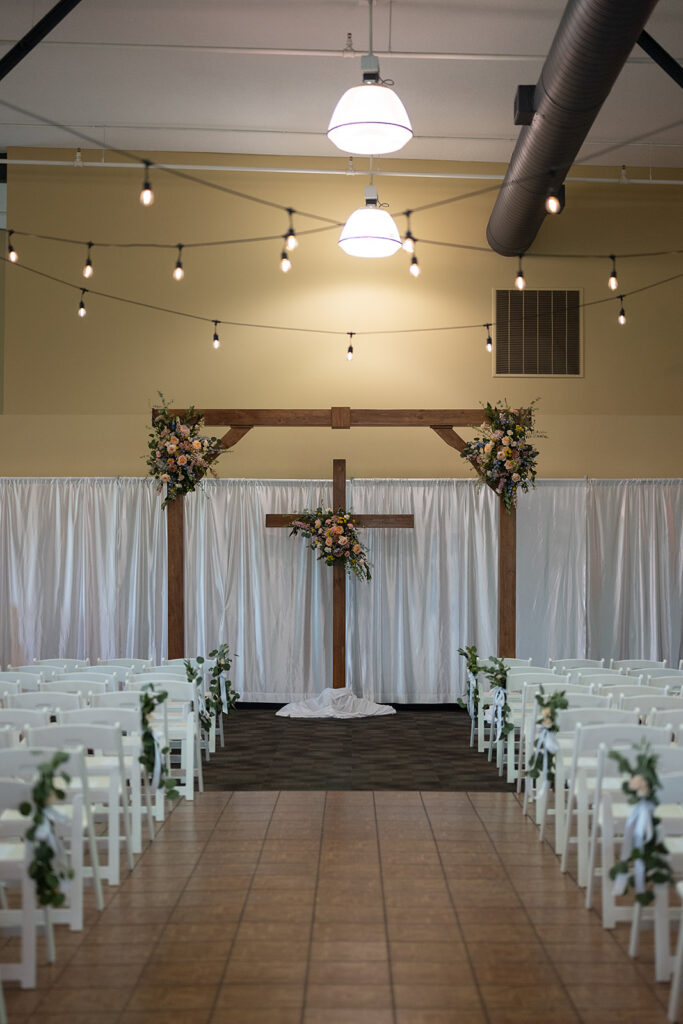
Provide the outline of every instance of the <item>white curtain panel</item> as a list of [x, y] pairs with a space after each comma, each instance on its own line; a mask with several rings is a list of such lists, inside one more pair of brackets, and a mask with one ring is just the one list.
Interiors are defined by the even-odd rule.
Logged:
[[[4, 666], [52, 656], [141, 656], [159, 658], [167, 651], [165, 591], [165, 520], [152, 481], [144, 479], [0, 479], [0, 660]], [[676, 666], [683, 652], [683, 481], [628, 481], [539, 481], [535, 491], [521, 496], [518, 517], [518, 654], [543, 664], [548, 656], [658, 657]], [[374, 577], [370, 584], [351, 578], [348, 583], [347, 674], [356, 691], [378, 701], [435, 702], [455, 699], [464, 678], [457, 647], [474, 642], [484, 654], [495, 650], [497, 599], [497, 507], [492, 493], [471, 480], [358, 480], [349, 482], [349, 506], [359, 512], [414, 512], [415, 530], [366, 531]], [[292, 512], [331, 501], [330, 481], [212, 480], [186, 501], [186, 650], [198, 654], [227, 639], [237, 655], [232, 679], [246, 699], [284, 701], [311, 697], [330, 681], [331, 669], [331, 574], [288, 529], [264, 529], [266, 512]]]

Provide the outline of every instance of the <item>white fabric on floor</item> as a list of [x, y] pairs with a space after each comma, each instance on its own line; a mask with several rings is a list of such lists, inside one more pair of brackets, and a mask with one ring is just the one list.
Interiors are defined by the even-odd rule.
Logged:
[[381, 716], [395, 714], [395, 709], [391, 706], [379, 704], [367, 699], [355, 696], [349, 687], [335, 689], [326, 687], [317, 697], [303, 701], [287, 704], [276, 712], [277, 716], [296, 718], [332, 718], [343, 719]]

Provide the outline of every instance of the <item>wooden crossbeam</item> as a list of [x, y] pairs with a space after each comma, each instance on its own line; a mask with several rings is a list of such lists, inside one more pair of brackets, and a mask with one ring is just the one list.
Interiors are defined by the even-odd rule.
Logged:
[[[482, 409], [444, 410], [380, 410], [348, 409], [344, 406], [331, 409], [214, 409], [196, 410], [197, 416], [202, 416], [207, 426], [253, 427], [257, 426], [276, 427], [331, 427], [335, 429], [344, 429], [348, 427], [387, 427], [478, 426], [482, 420]], [[179, 416], [185, 414], [183, 409], [169, 409], [169, 414]]]

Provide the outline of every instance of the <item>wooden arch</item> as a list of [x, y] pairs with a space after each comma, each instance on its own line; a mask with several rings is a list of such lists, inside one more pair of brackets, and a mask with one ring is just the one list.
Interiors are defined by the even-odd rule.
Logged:
[[[467, 426], [479, 426], [482, 421], [482, 409], [438, 410], [391, 410], [363, 409], [355, 410], [348, 407], [334, 407], [330, 409], [299, 410], [295, 409], [216, 409], [196, 410], [195, 415], [203, 418], [206, 426], [229, 426], [220, 443], [225, 451], [231, 449], [254, 427], [326, 427], [335, 430], [357, 427], [419, 427], [431, 429], [448, 445], [462, 453], [466, 443], [453, 428]], [[498, 656], [514, 658], [516, 649], [516, 513], [514, 509], [508, 513], [499, 497], [498, 581]], [[180, 495], [167, 505], [168, 583], [168, 655], [170, 659], [184, 657], [184, 496]], [[171, 408], [170, 414], [182, 417], [185, 410]], [[153, 422], [161, 410], [153, 409]]]

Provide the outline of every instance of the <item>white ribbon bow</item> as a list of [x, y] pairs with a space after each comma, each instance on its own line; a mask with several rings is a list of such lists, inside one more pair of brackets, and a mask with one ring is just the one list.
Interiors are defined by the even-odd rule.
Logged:
[[468, 708], [468, 712], [471, 718], [474, 717], [475, 711], [474, 695], [477, 687], [477, 681], [475, 676], [469, 671], [467, 673], [468, 683], [467, 704]]
[[150, 786], [153, 792], [154, 791], [159, 788], [161, 780], [161, 771], [162, 765], [160, 744], [157, 736], [155, 732], [152, 733], [154, 744], [154, 764]]
[[226, 684], [223, 676], [220, 676], [219, 680], [221, 700], [222, 702], [222, 709], [223, 713], [228, 713], [227, 697]]
[[[621, 861], [628, 862], [634, 849], [642, 850], [645, 844], [654, 837], [654, 821], [655, 805], [653, 801], [640, 798], [633, 808], [626, 822], [620, 857]], [[644, 893], [646, 889], [646, 872], [645, 863], [642, 858], [636, 858], [634, 862], [634, 881], [636, 893]], [[614, 895], [623, 895], [627, 889], [629, 876], [626, 872], [617, 876], [614, 882], [613, 891]]]
[[495, 686], [490, 690], [494, 700], [493, 709], [493, 715], [492, 719], [496, 724], [496, 742], [500, 741], [503, 725], [503, 711], [506, 701], [506, 691], [503, 687]]
[[52, 871], [59, 879], [59, 887], [62, 892], [67, 893], [69, 888], [69, 860], [64, 846], [60, 837], [57, 832], [57, 826], [66, 824], [68, 820], [56, 807], [48, 806], [43, 809], [41, 822], [36, 826], [33, 843], [42, 842], [46, 843], [52, 851], [53, 855], [52, 862]]
[[548, 771], [550, 755], [555, 755], [559, 749], [559, 742], [555, 732], [541, 725], [536, 725], [536, 736], [534, 744], [534, 758], [542, 757], [541, 786], [537, 794], [537, 798], [543, 796], [548, 786]]

